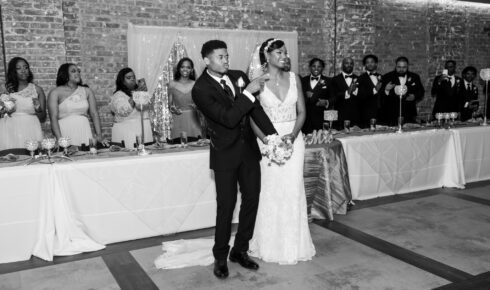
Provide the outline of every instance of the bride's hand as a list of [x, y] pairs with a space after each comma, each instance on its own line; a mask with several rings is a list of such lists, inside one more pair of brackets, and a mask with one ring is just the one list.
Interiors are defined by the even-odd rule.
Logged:
[[281, 139], [284, 141], [282, 142], [293, 144], [295, 140], [296, 137], [294, 133], [289, 133], [291, 134], [287, 134], [281, 137]]
[[253, 94], [260, 91], [263, 87], [265, 85], [265, 81], [269, 80], [270, 79], [270, 75], [267, 73], [255, 79], [249, 83], [245, 89], [246, 90], [250, 93]]

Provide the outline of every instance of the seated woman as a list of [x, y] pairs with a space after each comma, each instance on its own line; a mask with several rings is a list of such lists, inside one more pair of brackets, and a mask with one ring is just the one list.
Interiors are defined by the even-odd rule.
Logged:
[[[65, 137], [71, 138], [71, 144], [78, 146], [83, 144], [88, 145], [91, 138], [105, 146], [109, 145], [108, 141], [102, 138], [101, 126], [94, 94], [92, 90], [82, 83], [79, 67], [72, 63], [65, 63], [58, 68], [56, 83], [56, 87], [48, 94], [48, 110], [50, 118], [52, 130], [56, 138]], [[88, 112], [91, 116], [96, 133], [94, 138], [87, 115]]]
[[35, 140], [40, 141], [43, 139], [43, 135], [40, 122], [44, 121], [46, 117], [46, 98], [42, 88], [32, 83], [33, 79], [33, 74], [27, 61], [19, 56], [11, 59], [8, 65], [6, 87], [8, 94], [3, 98], [7, 98], [15, 103], [15, 111], [7, 114], [5, 109], [3, 116], [0, 120], [0, 150], [15, 148], [24, 148], [25, 140]]
[[172, 139], [179, 139], [182, 132], [186, 132], [187, 135], [190, 141], [201, 136], [201, 128], [197, 111], [192, 99], [191, 92], [195, 82], [195, 77], [193, 63], [191, 59], [187, 58], [183, 58], [177, 63], [176, 71], [174, 75], [174, 81], [171, 81], [169, 85], [169, 98], [170, 110], [173, 115]]
[[[142, 81], [137, 84], [134, 72], [131, 68], [124, 68], [119, 71], [116, 80], [116, 89], [112, 97], [109, 105], [115, 117], [112, 129], [112, 142], [120, 142], [124, 141], [126, 148], [133, 148], [137, 136], [142, 136], [141, 124], [140, 107], [135, 105], [133, 98], [133, 92], [138, 91], [147, 91], [146, 85]], [[144, 143], [153, 142], [153, 136], [148, 112], [149, 106], [143, 106], [144, 130]]]

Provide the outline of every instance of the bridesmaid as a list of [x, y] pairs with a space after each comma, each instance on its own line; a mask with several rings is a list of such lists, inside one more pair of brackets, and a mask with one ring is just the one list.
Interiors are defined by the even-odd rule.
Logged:
[[186, 132], [190, 140], [197, 139], [201, 134], [201, 128], [196, 107], [192, 100], [191, 91], [194, 85], [195, 81], [194, 65], [191, 59], [185, 57], [178, 62], [174, 76], [174, 81], [171, 81], [169, 85], [169, 104], [171, 105], [170, 110], [173, 115], [172, 139], [180, 138], [181, 132]]
[[48, 110], [50, 117], [52, 131], [57, 138], [64, 137], [70, 137], [72, 145], [80, 146], [82, 144], [88, 145], [90, 139], [94, 138], [87, 115], [89, 113], [93, 121], [96, 133], [95, 140], [105, 146], [109, 145], [108, 141], [102, 138], [101, 126], [94, 94], [92, 90], [82, 83], [79, 67], [72, 63], [64, 63], [58, 70], [56, 82], [56, 87], [48, 94]]
[[[116, 79], [116, 89], [112, 97], [109, 105], [115, 117], [112, 129], [112, 142], [119, 142], [124, 141], [126, 148], [132, 148], [136, 140], [136, 136], [141, 136], [141, 122], [140, 109], [137, 105], [136, 107], [133, 98], [133, 91], [146, 91], [147, 89], [143, 81], [136, 83], [136, 78], [132, 69], [127, 67], [120, 70]], [[143, 106], [144, 130], [145, 143], [153, 142], [153, 139], [151, 127], [148, 111], [148, 107]]]
[[41, 141], [43, 136], [40, 122], [44, 122], [46, 115], [46, 98], [42, 88], [32, 83], [33, 79], [33, 75], [28, 62], [23, 58], [19, 57], [15, 57], [8, 63], [6, 87], [9, 98], [15, 100], [15, 111], [9, 116], [5, 115], [0, 120], [0, 150], [15, 148], [24, 148], [25, 141], [29, 139]]

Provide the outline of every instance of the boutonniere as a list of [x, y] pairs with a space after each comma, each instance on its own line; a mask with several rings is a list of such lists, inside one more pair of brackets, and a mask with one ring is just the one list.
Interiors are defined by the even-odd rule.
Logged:
[[459, 84], [460, 83], [460, 79], [456, 79], [456, 83]]
[[410, 81], [412, 80], [410, 76], [407, 81], [410, 82], [412, 82]]
[[475, 92], [477, 91], [477, 87], [472, 85], [474, 93]]
[[320, 79], [319, 83], [321, 84], [319, 85], [324, 85], [325, 83], [326, 82], [322, 79]]
[[358, 85], [357, 80], [357, 78], [353, 78], [353, 84], [354, 82], [357, 86]]
[[382, 77], [381, 75], [377, 75], [378, 82], [379, 81], [381, 81]]
[[245, 83], [242, 77], [240, 77], [237, 81], [237, 85], [239, 88], [241, 94], [243, 92], [243, 88], [245, 85]]

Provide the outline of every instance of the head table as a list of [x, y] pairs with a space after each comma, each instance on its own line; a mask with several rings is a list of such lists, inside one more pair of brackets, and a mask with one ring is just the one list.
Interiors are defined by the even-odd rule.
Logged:
[[[209, 149], [205, 147], [191, 147], [184, 149], [154, 150], [151, 156], [136, 156], [135, 152], [100, 152], [96, 156], [86, 155], [75, 157], [76, 161], [23, 166], [28, 160], [0, 164], [0, 263], [27, 260], [33, 255], [49, 261], [56, 255], [69, 255], [103, 249], [105, 244], [210, 227], [214, 226], [216, 206], [213, 174], [209, 167]], [[304, 178], [310, 218], [332, 219], [335, 213], [345, 214], [347, 203], [352, 199], [365, 199], [444, 186], [463, 188], [466, 182], [490, 179], [490, 130], [487, 125], [452, 129], [434, 129], [414, 130], [400, 134], [388, 132], [338, 134], [336, 140], [329, 144], [308, 145], [305, 156]]]
[[[160, 150], [152, 149], [153, 155], [137, 156], [135, 152], [111, 152], [102, 149], [94, 156], [87, 154], [73, 157], [75, 161], [64, 161], [51, 164], [36, 164], [25, 166], [28, 156], [23, 156], [23, 160], [8, 164], [0, 162], [0, 181], [2, 185], [0, 198], [0, 263], [29, 259], [33, 255], [49, 261], [56, 255], [69, 255], [103, 249], [105, 244], [205, 228], [214, 226], [216, 209], [213, 173], [209, 168], [209, 147], [189, 147]], [[346, 203], [351, 200], [344, 154], [340, 142], [336, 141], [329, 144], [313, 146], [307, 149], [305, 160], [305, 184], [309, 210], [312, 218], [333, 218], [333, 213], [346, 213]]]

